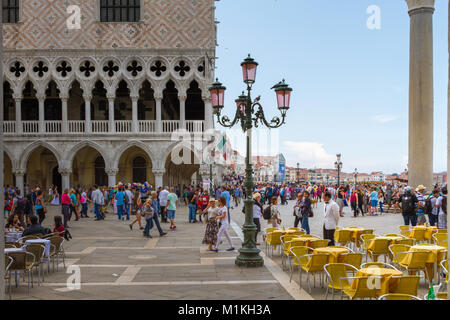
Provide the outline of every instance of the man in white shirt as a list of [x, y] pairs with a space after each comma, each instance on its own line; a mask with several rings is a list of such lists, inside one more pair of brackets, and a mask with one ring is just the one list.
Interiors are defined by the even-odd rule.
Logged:
[[331, 199], [331, 195], [328, 191], [324, 195], [325, 208], [324, 211], [324, 228], [323, 226], [324, 239], [330, 240], [329, 246], [335, 246], [334, 239], [334, 234], [340, 217], [339, 210], [339, 206]]
[[94, 189], [95, 189], [92, 193], [91, 198], [92, 196], [92, 201], [94, 204], [94, 212], [96, 216], [96, 219], [94, 220], [98, 221], [102, 219], [102, 215], [100, 211], [100, 208], [103, 204], [103, 199], [102, 201], [103, 196], [102, 192], [99, 189], [97, 185], [94, 185]]
[[132, 205], [134, 197], [131, 191], [130, 192], [131, 185], [127, 185], [125, 188], [126, 188], [125, 193], [126, 198], [127, 196], [127, 204], [126, 211], [128, 220], [131, 214], [132, 209]]
[[165, 209], [167, 205], [167, 203], [169, 193], [167, 185], [159, 194], [160, 212], [161, 218], [161, 222], [168, 223], [166, 210]]

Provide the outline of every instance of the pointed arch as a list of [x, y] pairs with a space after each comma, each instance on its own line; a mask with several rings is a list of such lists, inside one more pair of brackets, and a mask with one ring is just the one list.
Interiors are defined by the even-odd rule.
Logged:
[[151, 161], [154, 167], [157, 162], [158, 159], [148, 145], [141, 141], [137, 140], [130, 140], [132, 141], [128, 141], [124, 144], [115, 152], [115, 156], [112, 160], [111, 163], [111, 167], [113, 168], [117, 168], [119, 164], [120, 159], [124, 153], [125, 152], [129, 149], [133, 147], [137, 147], [141, 149], [147, 154]]
[[21, 168], [25, 169], [27, 166], [28, 161], [30, 156], [37, 148], [42, 147], [46, 148], [47, 149], [53, 153], [59, 163], [62, 159], [62, 157], [59, 151], [52, 145], [46, 142], [41, 140], [37, 140], [27, 146], [22, 153], [19, 163]]
[[95, 142], [89, 140], [85, 140], [77, 144], [65, 155], [65, 159], [70, 167], [74, 166], [73, 165], [73, 161], [75, 157], [78, 152], [79, 151], [85, 147], [90, 147], [96, 150], [103, 158], [107, 167], [109, 167], [110, 163], [110, 158], [103, 148], [98, 144]]

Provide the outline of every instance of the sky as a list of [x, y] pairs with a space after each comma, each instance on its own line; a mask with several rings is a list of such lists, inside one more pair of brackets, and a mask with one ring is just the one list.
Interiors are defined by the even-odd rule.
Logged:
[[[216, 3], [216, 17], [218, 21], [216, 75], [227, 88], [224, 113], [233, 117], [235, 108], [234, 100], [246, 88], [242, 81], [241, 62], [250, 53], [259, 64], [252, 97], [260, 96], [267, 118], [279, 115], [274, 92], [270, 88], [283, 78], [293, 89], [290, 108], [287, 117], [287, 122], [282, 128], [274, 130], [277, 142], [271, 144], [270, 151], [283, 153], [289, 166], [295, 166], [298, 161], [301, 167], [314, 168], [333, 168], [337, 153], [342, 153], [343, 172], [353, 172], [356, 167], [359, 172], [382, 171], [387, 174], [403, 172], [407, 167], [408, 157], [409, 39], [410, 21], [407, 5], [404, 0], [232, 0], [222, 0]], [[446, 171], [447, 125], [448, 49], [448, 1], [436, 0], [436, 10], [433, 17], [434, 51], [434, 172]], [[366, 22], [374, 15], [366, 10], [374, 5], [380, 9], [380, 29], [369, 29]], [[267, 148], [258, 148], [259, 155], [268, 154]]]

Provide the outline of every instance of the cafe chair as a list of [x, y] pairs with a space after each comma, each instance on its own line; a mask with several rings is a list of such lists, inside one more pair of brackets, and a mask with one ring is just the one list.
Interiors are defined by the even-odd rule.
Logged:
[[426, 230], [424, 229], [413, 229], [411, 232], [410, 238], [414, 239], [416, 243], [424, 242], [428, 242], [427, 241], [425, 238], [425, 234]]
[[447, 259], [440, 261], [440, 266], [442, 271], [445, 276], [445, 283], [448, 284], [448, 276], [449, 278], [448, 269], [448, 261]]
[[362, 246], [361, 244], [361, 246], [362, 252], [366, 252], [369, 244], [372, 239], [376, 238], [376, 235], [372, 234], [361, 234], [360, 237]]
[[307, 263], [300, 266], [301, 271], [299, 279], [300, 281], [299, 286], [301, 289], [301, 273], [305, 272], [307, 275], [307, 281], [308, 287], [310, 294], [312, 291], [310, 280], [310, 275], [312, 275], [314, 280], [314, 288], [316, 283], [316, 274], [319, 274], [320, 278], [319, 279], [322, 284], [322, 275], [324, 272], [324, 265], [328, 264], [329, 254], [327, 253], [320, 253], [316, 254], [307, 254], [302, 257], [308, 259]]
[[400, 235], [404, 236], [409, 238], [411, 234], [411, 230], [409, 226], [401, 226], [399, 227], [400, 231]]
[[335, 232], [334, 237], [335, 243], [344, 247], [352, 243], [352, 236], [353, 232], [349, 230], [339, 230]]
[[444, 241], [447, 241], [447, 234], [443, 233], [435, 233], [432, 237], [434, 241], [435, 244], [439, 246], [444, 246]]
[[387, 262], [388, 249], [390, 241], [387, 239], [379, 239], [375, 238], [376, 239], [371, 239], [366, 252], [366, 263], [369, 256], [375, 263], [377, 261], [379, 256], [383, 254], [385, 262]]
[[11, 277], [10, 268], [12, 265], [14, 261], [13, 258], [7, 255], [5, 255], [5, 272], [4, 279], [6, 284], [7, 281], [8, 285], [8, 289], [9, 297], [10, 301], [12, 299], [11, 290]]
[[340, 278], [341, 284], [352, 281], [349, 287], [341, 291], [341, 299], [343, 299], [345, 294], [350, 300], [359, 299], [377, 299], [378, 295], [377, 292], [378, 288], [369, 288], [367, 285], [376, 279], [380, 279], [381, 282], [383, 278], [382, 276], [366, 276], [364, 277], [344, 277]]
[[358, 269], [360, 269], [362, 263], [363, 255], [362, 253], [355, 253], [352, 252], [348, 253], [344, 253], [340, 255], [341, 258], [343, 263], [351, 265]]
[[[26, 251], [31, 253], [35, 256], [35, 260], [32, 268], [36, 268], [38, 275], [38, 284], [40, 287], [40, 283], [42, 266], [44, 264], [45, 246], [41, 244], [35, 243], [31, 243], [33, 244], [27, 244], [26, 247]], [[42, 277], [44, 282], [44, 272], [42, 272]]]
[[326, 275], [328, 279], [328, 283], [327, 288], [325, 295], [325, 299], [326, 301], [328, 296], [330, 288], [332, 291], [332, 298], [334, 301], [335, 290], [339, 291], [350, 288], [350, 283], [347, 281], [340, 281], [341, 278], [347, 277], [349, 272], [352, 272], [352, 276], [356, 276], [355, 275], [358, 269], [351, 265], [343, 263], [333, 263], [324, 265], [324, 270]]
[[396, 244], [403, 245], [413, 246], [415, 242], [415, 240], [410, 238], [406, 238], [396, 241]]
[[294, 267], [298, 267], [299, 271], [299, 281], [301, 281], [301, 267], [302, 265], [306, 266], [308, 262], [308, 258], [305, 256], [314, 249], [311, 248], [306, 246], [297, 246], [289, 248], [291, 253], [294, 258], [291, 264], [290, 269], [291, 273], [290, 274], [290, 283], [292, 280], [294, 269]]
[[[365, 235], [373, 235], [374, 231], [373, 229], [365, 229], [361, 231], [360, 232], [359, 238], [354, 239], [354, 241], [357, 249], [361, 247], [362, 240], [362, 236]], [[363, 250], [362, 250], [363, 252], [365, 251]]]
[[[282, 263], [282, 265], [283, 270], [285, 270], [286, 264], [286, 259], [287, 259], [289, 263], [289, 268], [291, 264], [291, 263], [290, 259], [293, 257], [291, 251], [290, 253], [290, 248], [292, 247], [299, 246], [303, 246], [305, 245], [305, 241], [296, 239], [297, 240], [291, 240], [284, 243], [282, 239], [283, 248]], [[288, 236], [291, 238], [292, 239], [292, 236]]]
[[[59, 258], [61, 257], [63, 261], [64, 267], [65, 269], [65, 253], [63, 245], [64, 243], [64, 238], [58, 236], [54, 236], [49, 238], [46, 240], [50, 240], [50, 250], [49, 259], [52, 260], [53, 264], [53, 272], [55, 268], [55, 259], [56, 261], [56, 270], [58, 271], [59, 262]], [[50, 262], [49, 260], [48, 267], [48, 272], [50, 269]]]
[[419, 251], [415, 251], [401, 252], [397, 254], [397, 259], [399, 262], [399, 268], [406, 270], [409, 274], [412, 272], [418, 272], [422, 271], [425, 275], [425, 279], [429, 279], [428, 274], [427, 267], [426, 265], [431, 251], [427, 250], [423, 250]]
[[[8, 271], [13, 271], [18, 272], [22, 271], [28, 274], [28, 295], [30, 290], [30, 283], [33, 288], [33, 282], [32, 280], [33, 276], [32, 271], [34, 264], [35, 260], [35, 256], [29, 252], [24, 251], [20, 252], [11, 252], [6, 255], [10, 256], [13, 260], [13, 262]], [[16, 289], [18, 286], [18, 275], [16, 275]]]
[[401, 294], [405, 294], [415, 296], [417, 296], [419, 283], [420, 281], [420, 276], [416, 276], [409, 275], [405, 276], [399, 276], [401, 277], [394, 276], [391, 278], [392, 280], [396, 279], [398, 281], [395, 290], [391, 293]]
[[314, 249], [327, 247], [330, 241], [331, 240], [325, 239], [317, 239], [319, 240], [311, 241], [310, 243], [310, 247]]
[[384, 268], [398, 270], [396, 267], [390, 264], [381, 262], [368, 262], [361, 265], [361, 269], [366, 268], [372, 268], [376, 267], [380, 268]]
[[268, 229], [267, 227], [263, 233], [263, 241], [265, 242], [266, 246], [266, 253], [267, 251], [267, 244], [266, 239], [267, 241], [267, 235], [272, 232], [278, 229], [273, 227], [268, 227]]
[[437, 229], [437, 233], [442, 233], [447, 234], [448, 233], [447, 229]]
[[60, 236], [59, 232], [53, 232], [55, 233], [50, 233], [45, 235], [40, 238], [44, 239], [47, 239], [54, 236]]
[[387, 294], [380, 296], [378, 300], [422, 300], [418, 297], [413, 295], [406, 294], [390, 293], [391, 294]]
[[389, 246], [389, 256], [390, 260], [393, 265], [398, 265], [399, 262], [397, 258], [397, 254], [401, 252], [405, 252], [410, 250], [411, 246], [402, 244], [393, 244]]
[[26, 241], [29, 240], [39, 239], [40, 238], [35, 235], [27, 235], [29, 236], [25, 236], [17, 240], [19, 241], [16, 241], [22, 244], [25, 244]]

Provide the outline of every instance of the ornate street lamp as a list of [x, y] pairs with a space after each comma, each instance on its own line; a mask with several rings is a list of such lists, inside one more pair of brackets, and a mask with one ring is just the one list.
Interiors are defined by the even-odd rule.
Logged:
[[243, 80], [247, 85], [247, 96], [244, 92], [236, 101], [236, 111], [234, 119], [230, 120], [227, 116], [221, 116], [221, 111], [224, 106], [224, 95], [226, 88], [217, 80], [209, 90], [211, 95], [212, 105], [219, 124], [225, 127], [230, 128], [235, 126], [239, 121], [243, 131], [246, 135], [246, 172], [245, 185], [246, 189], [245, 212], [245, 222], [243, 227], [244, 241], [235, 262], [237, 266], [254, 267], [260, 267], [264, 265], [263, 258], [259, 255], [260, 251], [256, 246], [256, 226], [253, 221], [253, 203], [252, 196], [254, 184], [253, 176], [251, 148], [252, 130], [253, 127], [258, 127], [260, 123], [270, 128], [277, 128], [282, 126], [285, 122], [286, 114], [290, 104], [290, 97], [292, 90], [284, 81], [280, 82], [273, 87], [276, 94], [278, 108], [281, 113], [281, 118], [275, 117], [270, 121], [266, 120], [262, 106], [259, 102], [260, 96], [252, 102], [251, 94], [252, 86], [255, 82], [258, 63], [253, 59], [249, 55], [241, 64], [243, 75]]
[[337, 161], [335, 163], [335, 167], [337, 170], [337, 177], [338, 189], [340, 186], [340, 174], [343, 164], [341, 160], [341, 154], [337, 154]]

